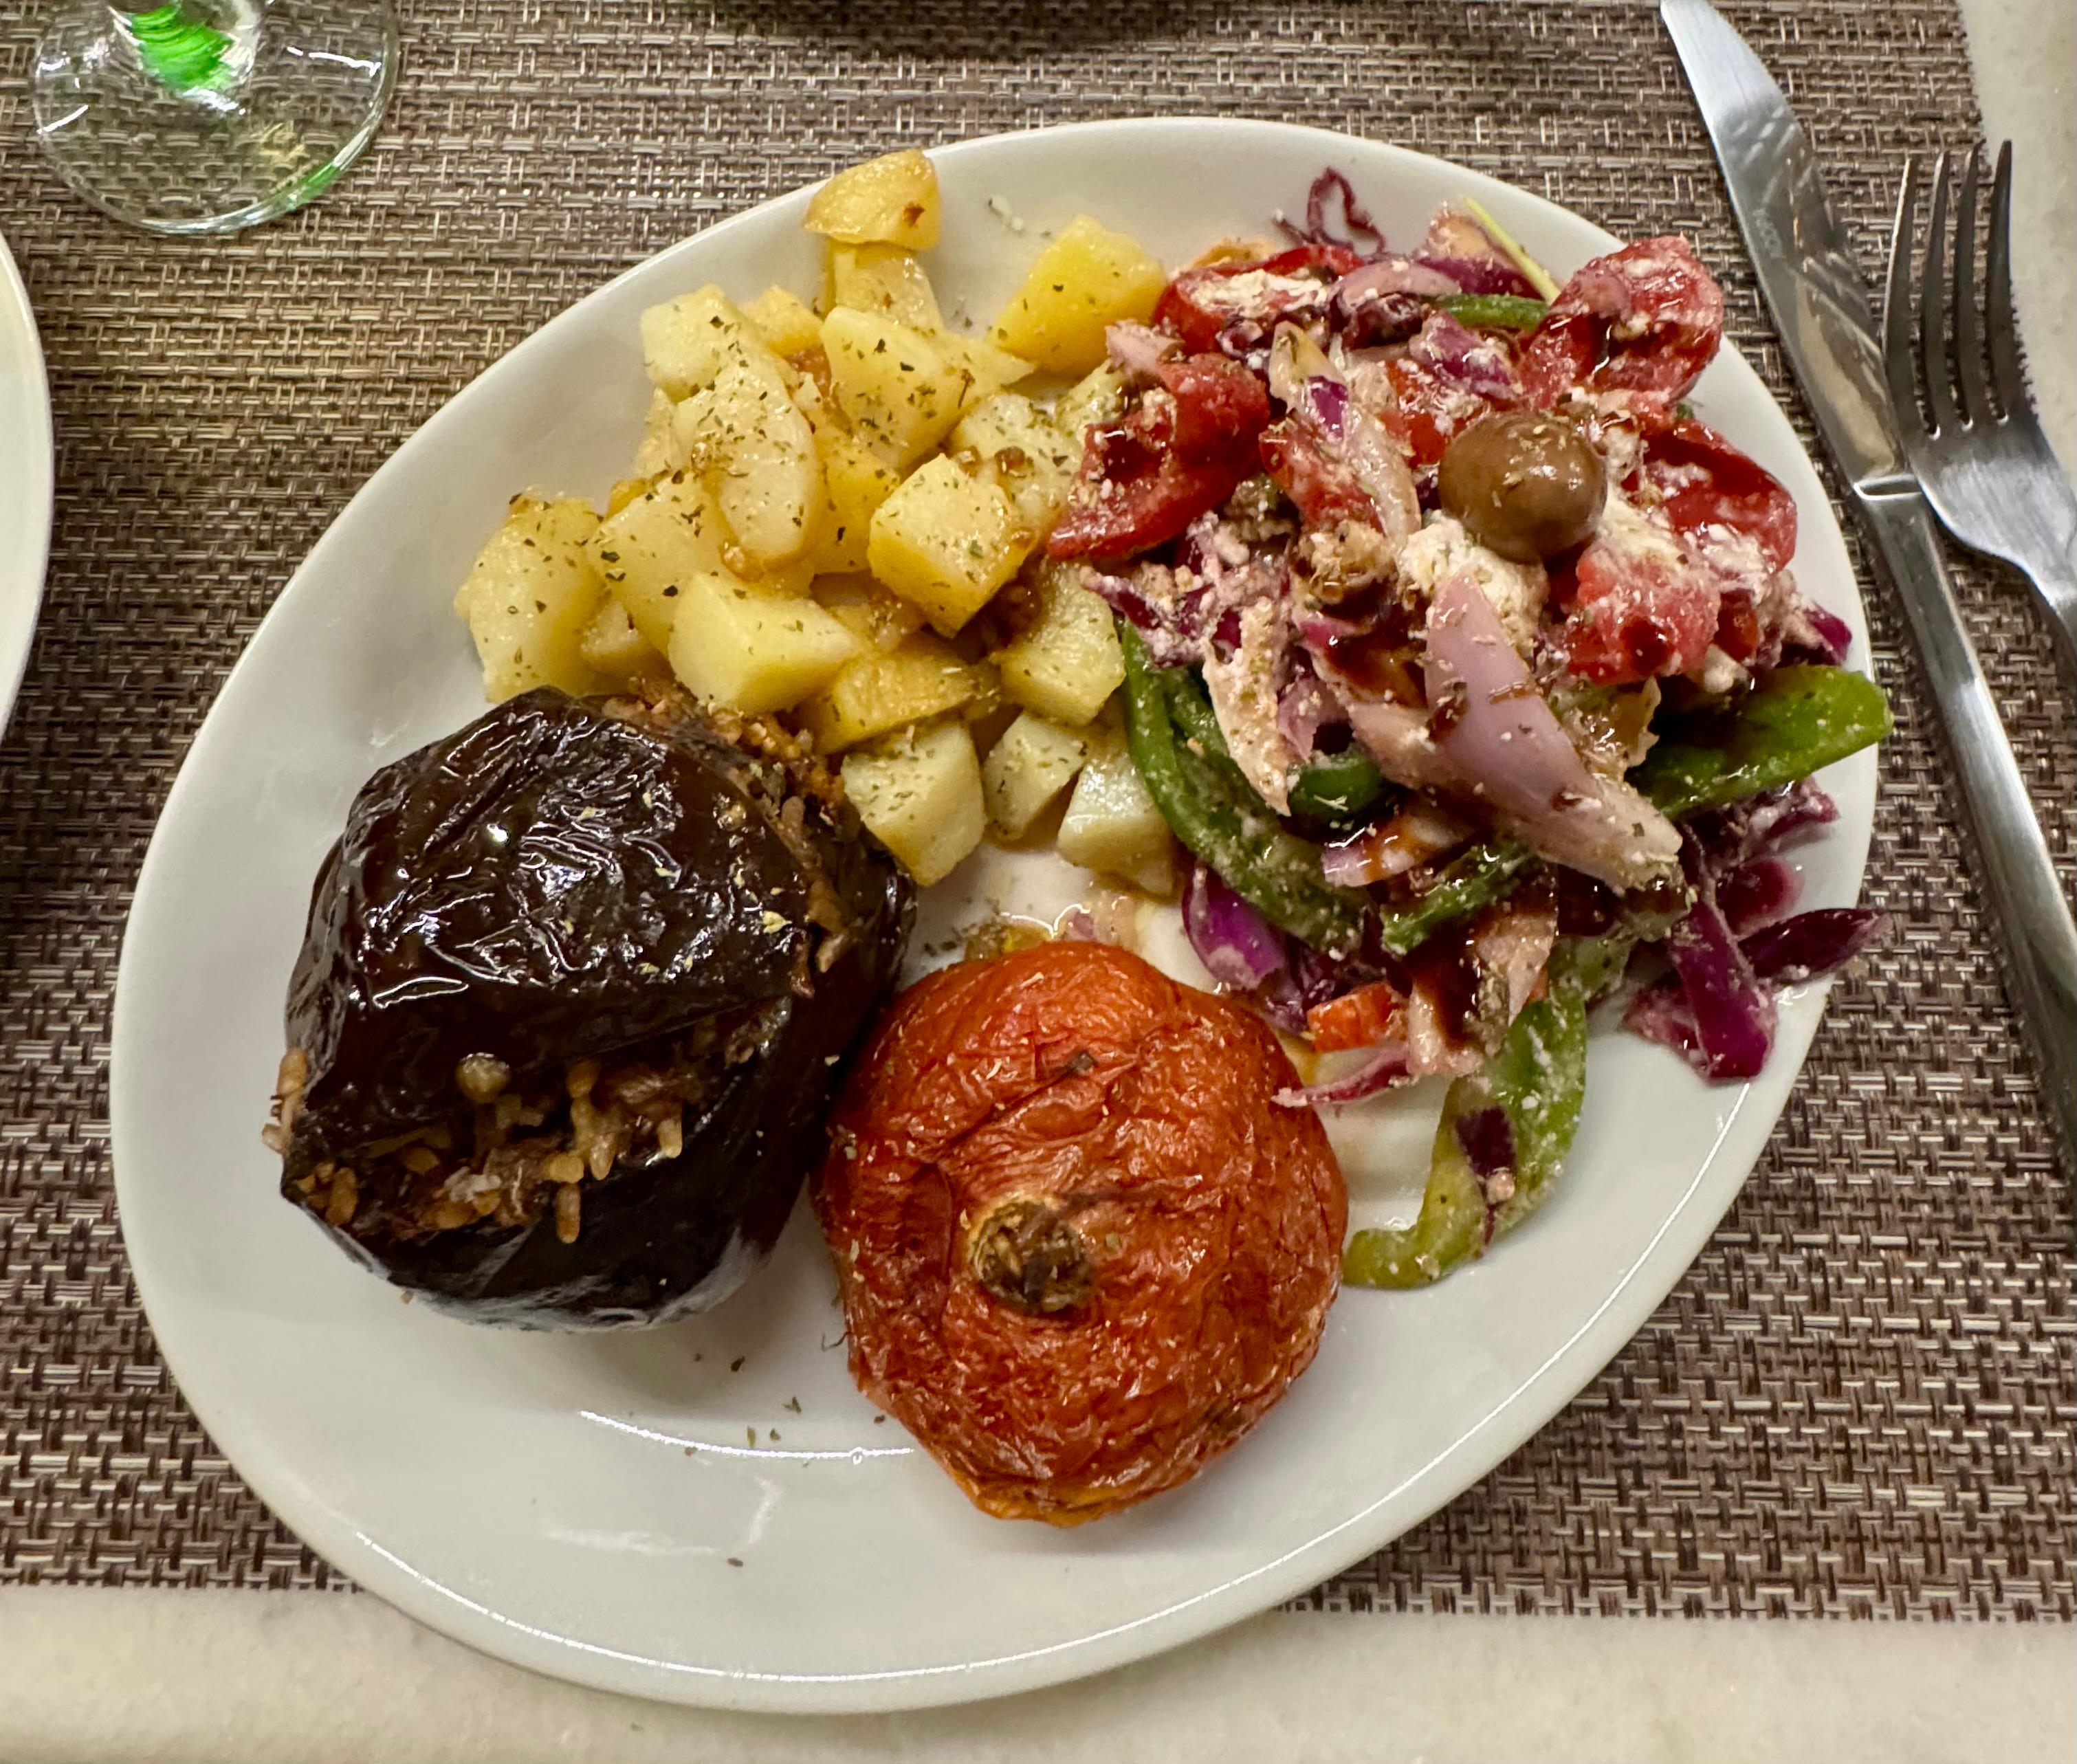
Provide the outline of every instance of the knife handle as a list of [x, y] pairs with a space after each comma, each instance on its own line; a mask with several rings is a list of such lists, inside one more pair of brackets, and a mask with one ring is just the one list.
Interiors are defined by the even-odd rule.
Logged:
[[2032, 1040], [2045, 1103], [2066, 1155], [2077, 1159], [2077, 930], [2048, 845], [1967, 630], [1924, 500], [1914, 488], [1907, 493], [1860, 494], [1861, 509], [1889, 568], [1951, 745], [1963, 806], [1977, 835], [1982, 903], [2002, 936], [2007, 956], [2006, 985], [2023, 1027]]

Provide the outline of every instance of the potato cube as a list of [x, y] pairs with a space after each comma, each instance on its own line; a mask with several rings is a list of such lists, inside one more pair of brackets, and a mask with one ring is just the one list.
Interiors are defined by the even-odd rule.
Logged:
[[943, 330], [944, 321], [927, 276], [913, 252], [884, 244], [831, 245], [829, 260], [830, 306], [882, 314], [931, 334]]
[[991, 670], [964, 662], [940, 639], [919, 633], [887, 651], [868, 653], [849, 663], [824, 689], [804, 701], [798, 708], [801, 723], [822, 752], [835, 753], [880, 734], [968, 706], [992, 689]]
[[1113, 322], [1148, 320], [1168, 278], [1160, 264], [1130, 237], [1109, 231], [1086, 215], [1078, 217], [1045, 247], [1020, 289], [997, 318], [989, 340], [1051, 372], [1084, 374], [1105, 359], [1105, 328]]
[[630, 469], [631, 478], [650, 480], [685, 463], [678, 452], [673, 432], [675, 401], [661, 389], [654, 389], [645, 417], [643, 433]]
[[830, 426], [817, 431], [827, 499], [814, 561], [820, 573], [860, 572], [867, 568], [872, 517], [899, 485], [901, 475], [849, 432]]
[[922, 152], [912, 149], [885, 155], [836, 174], [812, 198], [803, 224], [806, 230], [850, 244], [884, 243], [917, 251], [930, 249], [939, 242], [942, 206], [934, 168]]
[[1038, 573], [1039, 616], [1033, 624], [993, 657], [1000, 671], [1004, 689], [1012, 700], [1056, 722], [1072, 726], [1092, 721], [1125, 679], [1123, 658], [1110, 609], [1080, 583], [1079, 567], [1070, 564], [1047, 564]]
[[722, 363], [711, 385], [693, 394], [676, 408], [673, 432], [689, 464], [701, 472], [713, 490], [724, 519], [752, 571], [768, 570], [801, 557], [818, 539], [826, 501], [821, 460], [809, 422], [789, 395], [776, 360], [760, 347], [755, 352], [732, 356]]
[[1034, 541], [1019, 526], [1015, 511], [999, 489], [967, 476], [950, 458], [940, 455], [918, 469], [882, 504], [872, 519], [868, 557], [874, 576], [889, 589], [918, 605], [934, 626], [948, 636], [960, 629], [1015, 572]]
[[1059, 397], [1051, 414], [1052, 422], [1073, 444], [1079, 459], [1088, 426], [1111, 424], [1122, 416], [1125, 403], [1125, 388], [1122, 377], [1107, 362], [1096, 368]]
[[585, 546], [599, 522], [589, 503], [572, 499], [545, 501], [522, 496], [514, 499], [505, 521], [485, 546], [455, 598], [455, 609], [468, 623], [484, 668], [485, 697], [495, 702], [544, 684], [579, 693], [597, 689], [596, 676], [579, 651], [578, 639], [605, 597], [602, 584]]
[[1009, 839], [1021, 837], [1043, 811], [1074, 778], [1087, 759], [1089, 747], [1083, 737], [1027, 712], [1021, 713], [989, 750], [983, 763], [983, 784], [990, 826], [997, 835]]
[[856, 750], [845, 757], [841, 772], [844, 787], [866, 827], [879, 838], [920, 885], [927, 886], [945, 877], [980, 843], [986, 822], [980, 768], [970, 733], [964, 722], [955, 719], [909, 731], [881, 750]]
[[962, 452], [972, 452], [978, 462], [977, 475], [996, 485], [1008, 497], [1023, 527], [1038, 539], [1048, 534], [1064, 509], [1079, 460], [1079, 451], [1028, 399], [1011, 392], [992, 396], [964, 418], [952, 432], [949, 445]]
[[883, 314], [838, 307], [823, 322], [822, 337], [835, 399], [858, 438], [897, 465], [907, 466], [936, 445], [956, 422], [973, 382], [968, 371], [951, 363], [935, 341], [916, 328]]
[[743, 315], [760, 340], [781, 358], [797, 356], [820, 347], [821, 320], [811, 308], [791, 291], [775, 284], [742, 308]]
[[750, 714], [790, 708], [827, 682], [860, 651], [859, 639], [811, 599], [766, 595], [724, 575], [701, 573], [684, 583], [668, 651], [672, 671], [695, 696]]
[[921, 610], [910, 602], [894, 595], [864, 573], [841, 573], [819, 577], [813, 586], [815, 600], [855, 633], [870, 650], [884, 652], [895, 648], [920, 629], [924, 622]]
[[1168, 828], [1152, 801], [1123, 743], [1114, 739], [1087, 762], [1077, 779], [1056, 838], [1056, 849], [1068, 860], [1098, 872], [1123, 880], [1151, 894], [1168, 894], [1174, 882], [1173, 841]]
[[639, 675], [663, 672], [664, 659], [641, 636], [622, 603], [607, 597], [580, 635], [577, 646], [580, 656], [603, 680], [618, 684], [626, 683]]
[[653, 384], [674, 401], [711, 383], [723, 361], [756, 340], [742, 313], [718, 287], [711, 285], [644, 310], [639, 322], [646, 368]]
[[712, 494], [694, 474], [681, 471], [661, 477], [644, 494], [601, 524], [589, 542], [589, 551], [608, 592], [625, 607], [644, 639], [661, 653], [668, 651], [681, 585], [696, 575], [725, 570], [722, 553], [730, 538]]
[[1005, 388], [1028, 378], [1035, 371], [1032, 364], [999, 347], [984, 339], [939, 331], [934, 339], [950, 364], [969, 375], [971, 384], [963, 402], [963, 411], [970, 410]]

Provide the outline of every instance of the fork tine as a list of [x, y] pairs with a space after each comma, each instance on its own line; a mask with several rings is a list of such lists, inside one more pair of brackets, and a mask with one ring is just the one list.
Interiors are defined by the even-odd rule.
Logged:
[[1954, 400], [1950, 373], [1946, 259], [1947, 252], [1947, 219], [1951, 181], [1949, 156], [1944, 151], [1936, 159], [1921, 290], [1920, 335], [1923, 385], [1933, 435], [1938, 436], [1959, 426], [1959, 416]]
[[1995, 167], [1986, 272], [1990, 353], [1996, 397], [2003, 412], [2008, 415], [2030, 408], [2019, 352], [2011, 281], [2011, 243], [2012, 146], [2008, 139], [2000, 146]]
[[1913, 298], [1912, 267], [1915, 214], [1921, 166], [1917, 155], [1907, 156], [1891, 241], [1883, 308], [1883, 357], [1891, 398], [1899, 421], [1908, 431], [1923, 431], [1925, 425], [1921, 407], [1913, 340]]
[[1955, 206], [1951, 297], [1954, 329], [1954, 354], [1963, 422], [1970, 426], [1993, 420], [1983, 359], [1982, 322], [1975, 286], [1975, 248], [1979, 155], [1973, 145], [1965, 158]]

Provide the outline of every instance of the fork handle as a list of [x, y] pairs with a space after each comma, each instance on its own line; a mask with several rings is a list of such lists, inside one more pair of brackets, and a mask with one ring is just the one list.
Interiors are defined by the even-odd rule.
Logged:
[[1963, 804], [1977, 834], [1983, 903], [2005, 940], [2007, 989], [2033, 1046], [2045, 1101], [2067, 1155], [2077, 1159], [2077, 930], [2048, 845], [1968, 632], [1923, 498], [1915, 489], [1903, 493], [1859, 493], [1861, 510], [1889, 568], [1951, 743]]

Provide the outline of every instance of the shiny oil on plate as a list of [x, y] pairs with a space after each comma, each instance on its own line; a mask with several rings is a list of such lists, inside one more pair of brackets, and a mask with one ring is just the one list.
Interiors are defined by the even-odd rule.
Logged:
[[[477, 714], [481, 684], [450, 597], [514, 490], [532, 485], [601, 497], [631, 454], [647, 397], [635, 327], [643, 306], [712, 280], [746, 298], [772, 280], [810, 289], [819, 271], [797, 192], [659, 255], [554, 321], [459, 395], [369, 481], [297, 572], [226, 686], [177, 781], [148, 858], [123, 955], [111, 1075], [121, 1221], [149, 1320], [188, 1400], [248, 1481], [306, 1541], [360, 1582], [431, 1625], [508, 1660], [594, 1685], [689, 1703], [796, 1712], [888, 1709], [975, 1699], [1072, 1679], [1184, 1641], [1299, 1592], [1387, 1542], [1482, 1477], [1573, 1396], [1638, 1329], [1697, 1253], [1765, 1144], [1819, 1019], [1821, 988], [1785, 1000], [1774, 1059], [1751, 1086], [1709, 1088], [1666, 1051], [1609, 1032], [1596, 1038], [1580, 1138], [1557, 1198], [1481, 1264], [1422, 1293], [1344, 1293], [1316, 1364], [1252, 1437], [1184, 1491], [1069, 1532], [985, 1519], [849, 1382], [833, 1279], [804, 1207], [768, 1268], [714, 1315], [650, 1333], [563, 1336], [488, 1331], [442, 1317], [361, 1272], [277, 1194], [277, 1167], [258, 1142], [281, 1043], [281, 1003], [314, 872], [356, 790], [374, 769]], [[1439, 202], [1471, 193], [1561, 275], [1611, 243], [1596, 227], [1537, 198], [1412, 152], [1283, 125], [1193, 119], [1101, 123], [976, 141], [939, 152], [945, 241], [928, 262], [949, 314], [988, 315], [1016, 284], [1043, 234], [1086, 210], [1179, 264], [1223, 234], [1260, 235], [1326, 163], [1346, 170], [1394, 239], [1416, 238]], [[1800, 578], [1866, 636], [1850, 565], [1817, 476], [1756, 375], [1728, 350], [1697, 389], [1700, 410], [1788, 485], [1802, 512]], [[1403, 1216], [1417, 1192], [1434, 1097], [1417, 1096], [1338, 1127], [1360, 1222]], [[981, 855], [932, 897], [918, 945], [940, 944], [991, 911], [1047, 917], [1080, 885], [1048, 860]], [[1863, 755], [1829, 775], [1842, 817], [1799, 854], [1813, 906], [1854, 899], [1868, 842], [1875, 766]], [[1145, 914], [1147, 951], [1189, 974], [1172, 917]]]

